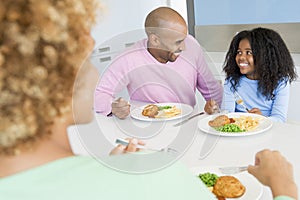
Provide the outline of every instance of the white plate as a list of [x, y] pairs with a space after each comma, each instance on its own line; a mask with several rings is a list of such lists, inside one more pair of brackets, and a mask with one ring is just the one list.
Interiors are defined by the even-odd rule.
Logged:
[[193, 107], [189, 105], [185, 104], [175, 103], [152, 103], [158, 106], [175, 106], [182, 111], [181, 112], [181, 113], [173, 117], [167, 118], [151, 118], [142, 115], [142, 112], [145, 106], [149, 105], [149, 104], [136, 108], [131, 111], [131, 117], [139, 120], [146, 121], [165, 121], [178, 119], [186, 116], [192, 113], [193, 109]]
[[[241, 172], [243, 173], [239, 173], [232, 175], [230, 175], [235, 177], [245, 186], [246, 190], [245, 192], [241, 197], [237, 198], [226, 198], [226, 200], [258, 200], [262, 196], [263, 190], [262, 184], [254, 177], [247, 172]], [[221, 173], [217, 167], [197, 167], [189, 169], [193, 172], [192, 173], [197, 176], [202, 173], [208, 172], [213, 173], [219, 176], [225, 176], [225, 175]], [[200, 177], [199, 180], [200, 181], [201, 181]]]
[[252, 135], [264, 132], [271, 128], [273, 123], [268, 118], [261, 115], [249, 113], [244, 113], [234, 112], [236, 113], [231, 113], [225, 114], [230, 118], [237, 118], [243, 116], [249, 116], [255, 118], [259, 118], [259, 124], [257, 128], [253, 130], [242, 132], [222, 132], [218, 131], [213, 128], [209, 126], [208, 122], [216, 117], [215, 115], [212, 115], [202, 119], [198, 121], [198, 128], [203, 132], [215, 135], [224, 136], [245, 136]]

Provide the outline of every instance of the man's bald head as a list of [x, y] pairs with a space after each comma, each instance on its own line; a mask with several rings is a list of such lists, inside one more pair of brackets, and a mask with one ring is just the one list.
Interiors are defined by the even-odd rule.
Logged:
[[187, 26], [185, 21], [183, 17], [176, 11], [168, 7], [159, 7], [148, 14], [145, 21], [145, 26], [146, 32], [148, 36], [152, 33], [157, 33], [159, 30], [168, 29], [181, 32], [182, 26], [185, 30]]

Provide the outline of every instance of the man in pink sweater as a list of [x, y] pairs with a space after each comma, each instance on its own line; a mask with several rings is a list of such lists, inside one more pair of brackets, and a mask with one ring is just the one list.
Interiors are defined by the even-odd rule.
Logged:
[[187, 26], [185, 21], [181, 15], [171, 8], [165, 7], [160, 7], [149, 13], [145, 22], [145, 27], [148, 38], [138, 42], [116, 58], [111, 64], [102, 77], [95, 91], [95, 111], [106, 115], [113, 114], [122, 119], [129, 115], [130, 111], [130, 104], [122, 98], [115, 96], [126, 87], [130, 96], [131, 100], [155, 103], [174, 102], [188, 104], [195, 107], [196, 102], [195, 95], [196, 89], [200, 92], [206, 101], [204, 109], [209, 114], [213, 113], [216, 105], [221, 103], [222, 97], [222, 86], [214, 77], [205, 61], [201, 47], [193, 37], [187, 34]]

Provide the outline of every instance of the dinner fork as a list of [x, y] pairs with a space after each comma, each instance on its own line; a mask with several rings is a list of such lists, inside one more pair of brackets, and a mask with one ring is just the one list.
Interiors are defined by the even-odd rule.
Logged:
[[[177, 153], [177, 150], [176, 150], [172, 148], [167, 148], [157, 149], [146, 147], [142, 145], [137, 144], [137, 146], [136, 147], [140, 149], [148, 150], [158, 152], [166, 152]], [[119, 138], [117, 138], [115, 142], [115, 143], [120, 144], [127, 146], [130, 143], [128, 142], [130, 141]]]
[[241, 97], [237, 92], [236, 90], [234, 93], [234, 97], [237, 104], [241, 105], [248, 113], [249, 111], [249, 110], [244, 103], [243, 99]]
[[227, 174], [234, 174], [239, 173], [245, 171], [247, 171], [248, 167], [249, 166], [233, 166], [229, 167], [221, 167], [218, 169], [222, 172], [220, 173]]

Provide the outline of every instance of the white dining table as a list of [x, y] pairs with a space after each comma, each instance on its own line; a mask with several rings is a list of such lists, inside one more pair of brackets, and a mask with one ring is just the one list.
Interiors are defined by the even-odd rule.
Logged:
[[[178, 127], [172, 126], [183, 119], [155, 122], [138, 120], [131, 117], [121, 120], [115, 117], [107, 117], [100, 114], [95, 114], [95, 119], [91, 124], [74, 127], [70, 127], [69, 133], [71, 140], [71, 144], [76, 154], [95, 154], [95, 152], [107, 155], [115, 144], [116, 138], [128, 138], [133, 137], [141, 139], [146, 142], [146, 147], [157, 149], [165, 148], [169, 147], [178, 151], [179, 153], [178, 159], [191, 169], [198, 167], [235, 166], [241, 166], [253, 164], [255, 153], [263, 149], [279, 150], [293, 165], [296, 183], [300, 186], [300, 157], [298, 153], [300, 149], [300, 125], [284, 123], [273, 123], [272, 127], [268, 130], [254, 135], [235, 137], [218, 136], [205, 133], [199, 130], [198, 125], [199, 120], [206, 118], [207, 114], [199, 116]], [[263, 187], [263, 193], [260, 199], [267, 200], [272, 198], [271, 192], [268, 187]], [[199, 112], [195, 110], [192, 114]]]
[[[278, 150], [291, 162], [294, 168], [294, 174], [297, 185], [300, 186], [300, 158], [299, 154], [300, 146], [299, 144], [300, 140], [300, 125], [284, 123], [280, 123], [273, 123], [272, 127], [266, 131], [255, 135], [236, 137], [223, 137], [210, 135], [199, 130], [193, 143], [181, 159], [190, 168], [207, 166], [205, 167], [214, 166], [246, 166], [254, 163], [254, 157], [255, 153], [264, 149]], [[263, 190], [262, 200], [272, 199], [271, 191], [268, 187], [264, 187]], [[201, 155], [201, 150], [207, 152]], [[209, 146], [211, 148], [207, 150], [205, 146]]]

